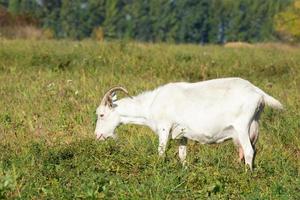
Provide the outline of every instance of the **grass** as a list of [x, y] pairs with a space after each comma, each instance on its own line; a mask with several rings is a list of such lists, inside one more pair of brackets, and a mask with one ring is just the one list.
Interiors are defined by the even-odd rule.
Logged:
[[[230, 48], [215, 46], [148, 44], [129, 42], [57, 41], [0, 40], [0, 198], [15, 199], [300, 199], [300, 77], [300, 48], [269, 44], [240, 48]], [[146, 127], [131, 125], [122, 126], [117, 129], [119, 138], [116, 142], [110, 140], [103, 142], [95, 141], [93, 133], [95, 125], [95, 110], [104, 92], [112, 86], [123, 85], [134, 95], [172, 81], [195, 81], [230, 76], [238, 76], [249, 80], [281, 101], [285, 107], [284, 113], [266, 108], [262, 116], [254, 173], [245, 172], [244, 166], [237, 162], [238, 154], [231, 141], [216, 145], [203, 145], [190, 141], [188, 147], [188, 169], [182, 168], [177, 157], [177, 141], [171, 141], [165, 159], [159, 159], [157, 152], [157, 137]]]

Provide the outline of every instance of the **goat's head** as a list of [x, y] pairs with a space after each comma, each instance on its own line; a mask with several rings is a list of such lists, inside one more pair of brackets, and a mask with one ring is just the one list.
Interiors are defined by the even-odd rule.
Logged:
[[129, 96], [129, 95], [128, 91], [124, 88], [119, 86], [112, 88], [106, 92], [101, 102], [96, 111], [97, 116], [97, 120], [95, 132], [97, 139], [103, 140], [110, 137], [114, 138], [116, 137], [114, 131], [115, 129], [120, 123], [121, 122], [119, 113], [115, 110], [116, 106], [117, 105], [113, 103], [116, 99], [116, 91], [121, 91], [125, 93]]

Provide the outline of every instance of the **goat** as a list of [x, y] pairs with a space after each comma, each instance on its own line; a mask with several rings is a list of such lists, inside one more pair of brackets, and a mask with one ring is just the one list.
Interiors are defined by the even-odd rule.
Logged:
[[[158, 152], [160, 156], [164, 155], [167, 143], [170, 135], [175, 139], [179, 140], [179, 157], [182, 163], [185, 164], [187, 139], [195, 140], [203, 144], [216, 143], [220, 143], [231, 138], [239, 149], [239, 159], [244, 160], [246, 165], [252, 170], [255, 143], [257, 142], [258, 134], [259, 118], [265, 104], [276, 109], [281, 109], [283, 108], [280, 102], [267, 94], [246, 80], [239, 78], [222, 78], [194, 83], [181, 82], [171, 83], [161, 86], [151, 91], [145, 92], [139, 95], [131, 97], [126, 89], [120, 86], [112, 88], [106, 92], [99, 106], [96, 111], [97, 115], [97, 120], [95, 132], [97, 139], [103, 140], [109, 137], [116, 137], [114, 132], [115, 128], [121, 124], [134, 124], [145, 125], [151, 128], [159, 136], [159, 141]], [[115, 94], [118, 90], [123, 92], [129, 96], [117, 101]]]

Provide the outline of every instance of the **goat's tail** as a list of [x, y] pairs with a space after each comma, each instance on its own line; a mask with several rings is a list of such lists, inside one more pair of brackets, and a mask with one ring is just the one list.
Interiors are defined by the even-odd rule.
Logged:
[[262, 95], [263, 95], [263, 97], [265, 104], [275, 109], [281, 110], [283, 109], [283, 105], [277, 100], [271, 96], [266, 93], [262, 90], [257, 87], [255, 87], [256, 91]]

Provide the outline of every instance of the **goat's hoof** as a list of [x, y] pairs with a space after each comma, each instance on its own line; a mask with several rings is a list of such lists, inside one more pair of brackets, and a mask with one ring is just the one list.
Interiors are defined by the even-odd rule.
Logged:
[[182, 167], [185, 171], [188, 167], [187, 166], [187, 162], [186, 161], [182, 161], [181, 163], [182, 165]]
[[245, 164], [245, 173], [251, 172], [249, 173], [253, 172], [253, 170], [252, 166], [251, 166], [247, 164]]

